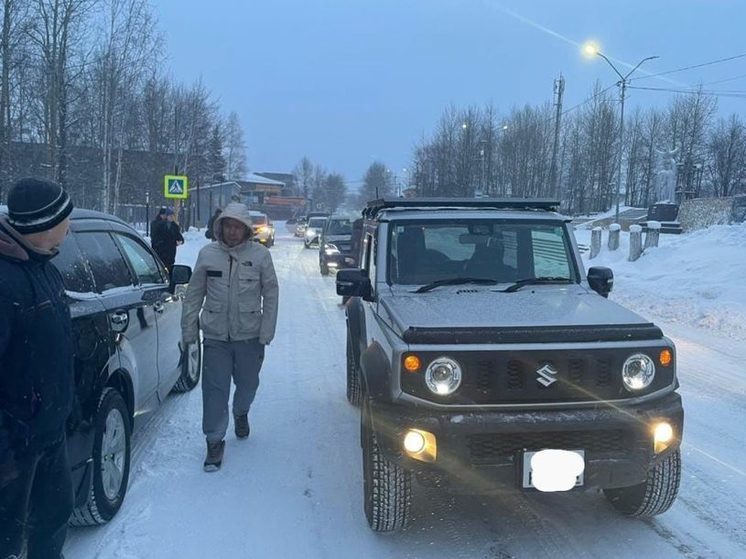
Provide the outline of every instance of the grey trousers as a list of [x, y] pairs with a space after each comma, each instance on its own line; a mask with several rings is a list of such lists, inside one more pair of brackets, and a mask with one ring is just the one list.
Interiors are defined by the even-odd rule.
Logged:
[[208, 442], [217, 442], [224, 439], [229, 423], [228, 409], [232, 379], [236, 387], [233, 399], [232, 410], [234, 415], [247, 414], [254, 399], [259, 385], [259, 374], [264, 358], [264, 347], [257, 339], [227, 342], [205, 339], [203, 344], [204, 354], [202, 384], [203, 406], [203, 431]]

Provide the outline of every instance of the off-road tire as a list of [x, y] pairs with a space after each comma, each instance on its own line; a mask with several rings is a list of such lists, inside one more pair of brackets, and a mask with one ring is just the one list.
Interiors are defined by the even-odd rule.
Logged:
[[615, 508], [624, 514], [633, 517], [647, 518], [664, 513], [673, 505], [678, 493], [681, 476], [681, 463], [680, 450], [677, 449], [650, 470], [644, 483], [631, 487], [612, 489], [604, 489], [605, 495]]
[[[202, 368], [202, 361], [203, 357], [202, 350], [202, 346], [199, 342], [196, 344], [188, 344], [186, 351], [182, 351], [181, 358], [181, 374], [174, 386], [172, 391], [176, 393], [182, 393], [190, 391], [199, 384]], [[195, 345], [198, 352], [197, 359], [197, 364], [196, 371], [190, 371], [189, 353]]]
[[387, 459], [381, 451], [374, 431], [367, 420], [365, 411], [363, 411], [361, 429], [363, 453], [364, 501], [365, 516], [371, 529], [376, 532], [391, 532], [406, 528], [409, 523], [411, 515], [412, 487], [412, 474]]
[[[73, 511], [69, 523], [76, 526], [88, 526], [105, 524], [115, 516], [121, 507], [127, 490], [129, 473], [131, 462], [131, 424], [129, 411], [121, 395], [114, 388], [106, 387], [101, 395], [94, 420], [94, 442], [92, 458], [92, 476], [90, 492], [86, 503]], [[117, 495], [114, 499], [110, 499], [106, 496], [103, 486], [102, 463], [104, 459], [102, 455], [102, 444], [107, 422], [107, 416], [117, 410], [123, 419], [124, 437], [125, 448], [123, 474]]]
[[352, 340], [348, 333], [347, 339], [346, 362], [346, 392], [348, 401], [354, 406], [359, 407], [361, 402], [361, 387], [359, 369], [356, 362], [353, 350]]

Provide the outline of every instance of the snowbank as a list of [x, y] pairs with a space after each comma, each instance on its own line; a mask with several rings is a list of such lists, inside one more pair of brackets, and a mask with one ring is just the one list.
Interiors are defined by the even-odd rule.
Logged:
[[[620, 249], [610, 253], [607, 248], [607, 232], [603, 236], [602, 251], [596, 259], [588, 260], [589, 253], [582, 255], [586, 266], [607, 266], [613, 269], [615, 276], [614, 289], [610, 297], [653, 320], [659, 317], [670, 322], [676, 322], [709, 330], [725, 336], [741, 340], [746, 340], [746, 239], [746, 224], [714, 226], [708, 229], [680, 235], [661, 235], [660, 247], [646, 250], [637, 262], [628, 262], [629, 246], [629, 235], [623, 232]], [[590, 244], [591, 231], [577, 230], [578, 243]]]

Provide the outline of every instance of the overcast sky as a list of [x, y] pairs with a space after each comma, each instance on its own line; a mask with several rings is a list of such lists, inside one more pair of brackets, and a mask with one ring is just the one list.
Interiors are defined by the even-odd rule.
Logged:
[[[166, 36], [168, 63], [178, 81], [191, 82], [201, 76], [225, 112], [237, 111], [245, 128], [251, 171], [290, 171], [303, 155], [356, 182], [373, 160], [382, 160], [397, 174], [410, 163], [414, 143], [433, 129], [443, 109], [453, 102], [458, 107], [492, 102], [505, 113], [513, 106], [551, 101], [553, 80], [562, 72], [566, 79], [566, 109], [588, 97], [596, 79], [606, 86], [614, 83], [615, 73], [600, 59], [587, 61], [576, 46], [591, 37], [599, 41], [605, 54], [617, 61], [635, 64], [649, 54], [661, 56], [643, 68], [653, 73], [746, 53], [746, 3], [741, 0], [498, 0], [152, 0]], [[746, 57], [724, 63], [644, 81], [645, 86], [679, 88], [740, 76], [710, 89], [746, 91]], [[666, 104], [672, 93], [634, 91], [627, 107]], [[745, 112], [746, 99], [721, 97], [720, 113]]]

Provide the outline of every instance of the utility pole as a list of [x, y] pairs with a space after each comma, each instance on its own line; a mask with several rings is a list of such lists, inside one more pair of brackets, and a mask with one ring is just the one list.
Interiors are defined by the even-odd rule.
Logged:
[[554, 138], [550, 175], [550, 186], [554, 198], [559, 199], [560, 195], [559, 181], [559, 175], [557, 171], [557, 162], [559, 145], [563, 99], [565, 84], [564, 76], [560, 73], [560, 77], [554, 81], [554, 91], [556, 112]]
[[619, 218], [620, 196], [622, 177], [622, 164], [624, 145], [624, 129], [625, 121], [624, 116], [625, 96], [628, 76], [621, 79], [619, 86], [620, 92], [620, 101], [621, 105], [620, 110], [620, 132], [619, 141], [620, 145], [619, 149], [617, 175], [615, 209], [615, 223], [619, 224]]

